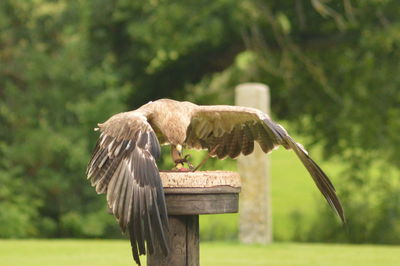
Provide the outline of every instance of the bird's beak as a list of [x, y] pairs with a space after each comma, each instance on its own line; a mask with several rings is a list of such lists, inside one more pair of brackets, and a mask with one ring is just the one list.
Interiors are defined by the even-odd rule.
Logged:
[[182, 147], [179, 143], [177, 146], [176, 144], [176, 150], [177, 150], [180, 157], [182, 156]]

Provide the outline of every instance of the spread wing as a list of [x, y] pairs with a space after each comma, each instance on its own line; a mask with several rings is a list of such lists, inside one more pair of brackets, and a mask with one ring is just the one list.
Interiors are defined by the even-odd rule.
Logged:
[[286, 149], [293, 149], [308, 171], [319, 189], [330, 205], [336, 212], [344, 223], [345, 219], [343, 209], [339, 200], [336, 194], [335, 189], [328, 177], [316, 163], [311, 158], [301, 144], [294, 141], [282, 126], [274, 122], [265, 114], [257, 109], [235, 106], [199, 106], [197, 110], [193, 113], [192, 118], [187, 130], [186, 145], [191, 148], [202, 149], [208, 149], [209, 152], [214, 151], [214, 155], [221, 159], [227, 157], [236, 158], [240, 153], [247, 155], [253, 152], [254, 146], [254, 142], [257, 141], [264, 152], [268, 153], [282, 144]]
[[106, 193], [108, 205], [118, 222], [123, 232], [129, 231], [133, 256], [136, 262], [140, 265], [139, 255], [153, 252], [155, 244], [160, 245], [165, 255], [169, 254], [165, 232], [168, 228], [167, 215], [163, 189], [156, 162], [160, 155], [160, 146], [157, 138], [146, 117], [139, 113], [133, 112], [128, 112], [115, 115], [99, 126], [101, 133], [94, 150], [87, 169], [87, 176], [98, 193]]

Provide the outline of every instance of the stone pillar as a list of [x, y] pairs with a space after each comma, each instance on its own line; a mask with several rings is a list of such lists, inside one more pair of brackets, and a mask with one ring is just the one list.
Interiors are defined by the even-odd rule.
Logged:
[[[247, 156], [241, 155], [238, 159], [238, 171], [241, 177], [242, 187], [239, 205], [240, 220], [239, 221], [239, 239], [241, 243], [251, 243], [266, 244], [272, 242], [272, 216], [271, 207], [269, 161], [268, 155], [262, 152], [261, 148], [256, 144], [253, 153]], [[258, 83], [245, 83], [236, 87], [236, 105], [256, 108], [268, 114], [270, 111], [270, 104], [269, 89], [266, 85]]]

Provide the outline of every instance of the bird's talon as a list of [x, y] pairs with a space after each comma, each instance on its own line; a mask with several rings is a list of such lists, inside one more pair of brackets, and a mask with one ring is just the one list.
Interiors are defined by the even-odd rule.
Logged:
[[[174, 161], [175, 163], [175, 168], [174, 166], [173, 170], [180, 171], [193, 171], [195, 168], [188, 159], [189, 158], [191, 158], [191, 156], [189, 153], [182, 158], [178, 159]], [[184, 166], [185, 162], [187, 164], [189, 168], [185, 168]]]

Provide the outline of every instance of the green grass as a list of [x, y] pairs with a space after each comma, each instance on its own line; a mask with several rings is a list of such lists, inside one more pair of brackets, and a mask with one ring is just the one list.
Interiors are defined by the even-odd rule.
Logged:
[[[274, 236], [278, 239], [287, 241], [293, 238], [294, 235], [308, 231], [311, 220], [315, 219], [318, 214], [317, 209], [322, 206], [328, 206], [309, 174], [294, 152], [282, 148], [275, 151], [271, 154], [271, 183], [272, 205]], [[324, 162], [321, 158], [319, 150], [314, 150], [310, 153], [312, 157], [328, 175], [335, 185], [338, 181], [337, 178], [340, 172], [343, 168], [342, 164], [334, 162]]]
[[[201, 266], [263, 265], [272, 266], [276, 265], [335, 266], [343, 265], [348, 266], [374, 266], [378, 265], [393, 266], [398, 265], [400, 258], [400, 246], [349, 245], [323, 244], [312, 244], [278, 243], [267, 246], [251, 245], [244, 245], [233, 243], [211, 242], [201, 243]], [[114, 240], [0, 240], [0, 265], [9, 266], [70, 266], [85, 266], [90, 265], [99, 266], [114, 265], [112, 266], [134, 265], [130, 253], [128, 241]], [[146, 262], [143, 257], [142, 262]]]

